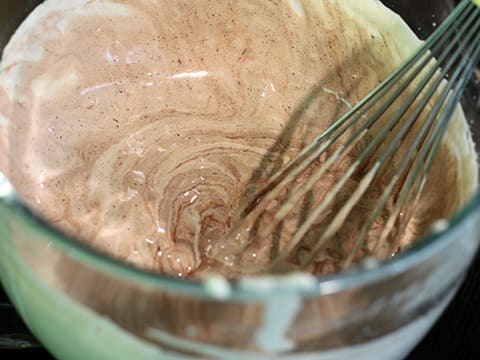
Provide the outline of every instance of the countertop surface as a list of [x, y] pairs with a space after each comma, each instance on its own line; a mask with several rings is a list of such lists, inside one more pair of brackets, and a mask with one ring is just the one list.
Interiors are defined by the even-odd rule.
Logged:
[[[461, 360], [480, 360], [480, 254], [478, 254], [463, 285], [454, 299], [443, 315], [427, 336], [406, 360], [428, 360], [432, 359]], [[35, 359], [53, 359], [45, 349], [40, 347], [21, 350], [0, 350], [0, 359], [18, 359], [22, 358]], [[8, 322], [19, 329], [24, 329], [23, 325], [6, 303], [5, 295], [0, 291], [0, 303], [4, 312], [0, 314], [0, 331], [4, 330], [6, 316], [8, 316]]]

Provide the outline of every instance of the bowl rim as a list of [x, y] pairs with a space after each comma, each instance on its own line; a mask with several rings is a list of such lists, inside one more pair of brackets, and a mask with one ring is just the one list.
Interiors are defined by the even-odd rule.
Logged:
[[400, 254], [383, 261], [369, 261], [346, 270], [329, 275], [315, 276], [305, 272], [270, 275], [259, 275], [231, 280], [218, 276], [212, 276], [201, 279], [189, 279], [177, 278], [158, 272], [142, 269], [95, 249], [60, 231], [48, 223], [26, 206], [16, 194], [6, 177], [0, 171], [0, 210], [7, 210], [20, 225], [35, 231], [57, 249], [73, 259], [102, 272], [115, 276], [119, 276], [153, 288], [173, 291], [195, 296], [236, 300], [257, 298], [258, 299], [281, 295], [296, 295], [307, 297], [332, 294], [370, 283], [405, 272], [431, 257], [454, 241], [458, 232], [471, 221], [476, 220], [475, 216], [480, 210], [480, 189], [476, 191], [462, 208], [439, 226], [432, 226], [432, 230], [420, 237]]

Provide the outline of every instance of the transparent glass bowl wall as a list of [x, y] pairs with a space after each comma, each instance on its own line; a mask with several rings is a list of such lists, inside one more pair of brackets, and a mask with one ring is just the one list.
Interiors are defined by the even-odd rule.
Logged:
[[[439, 315], [458, 288], [479, 244], [478, 225], [480, 221], [480, 193], [451, 220], [451, 226], [443, 232], [425, 237], [411, 249], [389, 262], [373, 268], [357, 269], [348, 273], [319, 279], [308, 276], [289, 276], [238, 281], [231, 284], [218, 279], [201, 282], [178, 280], [137, 270], [94, 252], [57, 232], [32, 214], [13, 196], [9, 196], [9, 183], [0, 175], [0, 277], [3, 285], [25, 322], [44, 345], [57, 357], [63, 359], [101, 358], [106, 359], [149, 359], [212, 358], [253, 359], [270, 358], [315, 359], [400, 359], [410, 351]], [[454, 4], [448, 1], [399, 1], [383, 1], [405, 16], [408, 23], [424, 37], [433, 29], [433, 22], [440, 22]], [[1, 47], [14, 29], [38, 1], [9, 1], [0, 3]], [[475, 103], [478, 92], [472, 83], [463, 102], [468, 118], [473, 121], [476, 142], [480, 143], [480, 114]]]

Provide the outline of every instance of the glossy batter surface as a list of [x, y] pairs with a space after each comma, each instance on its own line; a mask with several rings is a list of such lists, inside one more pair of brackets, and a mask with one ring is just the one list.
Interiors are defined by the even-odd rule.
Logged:
[[[420, 44], [400, 18], [375, 0], [194, 1], [140, 0], [107, 1], [93, 0], [57, 1], [47, 0], [30, 15], [4, 50], [0, 76], [0, 170], [6, 174], [26, 202], [55, 226], [97, 249], [142, 268], [181, 277], [201, 277], [212, 273], [239, 276], [211, 256], [217, 247], [228, 247], [221, 237], [230, 229], [241, 207], [269, 177], [334, 120], [362, 98]], [[380, 250], [383, 257], [393, 254], [427, 230], [434, 221], [448, 216], [462, 205], [477, 185], [476, 158], [466, 121], [458, 110], [412, 219], [399, 239]], [[318, 274], [337, 270], [337, 264], [353, 247], [350, 239], [361, 224], [354, 221], [346, 224], [333, 243], [327, 246], [310, 270]], [[350, 165], [347, 161], [336, 168], [311, 193], [316, 202]], [[245, 255], [244, 263], [268, 262], [269, 244], [261, 244]], [[302, 108], [313, 90], [316, 98]]]

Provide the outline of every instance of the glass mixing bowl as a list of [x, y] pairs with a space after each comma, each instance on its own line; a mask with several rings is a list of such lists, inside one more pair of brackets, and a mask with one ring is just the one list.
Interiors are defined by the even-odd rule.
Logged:
[[[352, 359], [363, 360], [400, 359], [407, 355], [440, 315], [460, 285], [479, 244], [480, 193], [476, 194], [450, 221], [448, 227], [434, 234], [426, 235], [408, 250], [385, 263], [356, 268], [345, 273], [318, 278], [306, 275], [291, 275], [246, 279], [230, 282], [214, 278], [204, 281], [180, 280], [140, 270], [100, 254], [61, 234], [37, 217], [19, 201], [7, 179], [0, 175], [0, 276], [2, 284], [26, 324], [53, 355], [61, 359], [184, 359], [204, 358], [225, 359]], [[392, 0], [383, 2], [399, 12], [421, 37], [425, 38], [452, 8], [454, 2], [445, 0], [413, 1]], [[0, 47], [4, 45], [14, 29], [39, 1], [3, 0], [0, 5]], [[478, 82], [472, 81], [463, 100], [467, 116], [473, 126], [475, 142], [480, 143], [480, 117], [478, 98]], [[61, 284], [55, 280], [59, 272], [71, 281]]]

